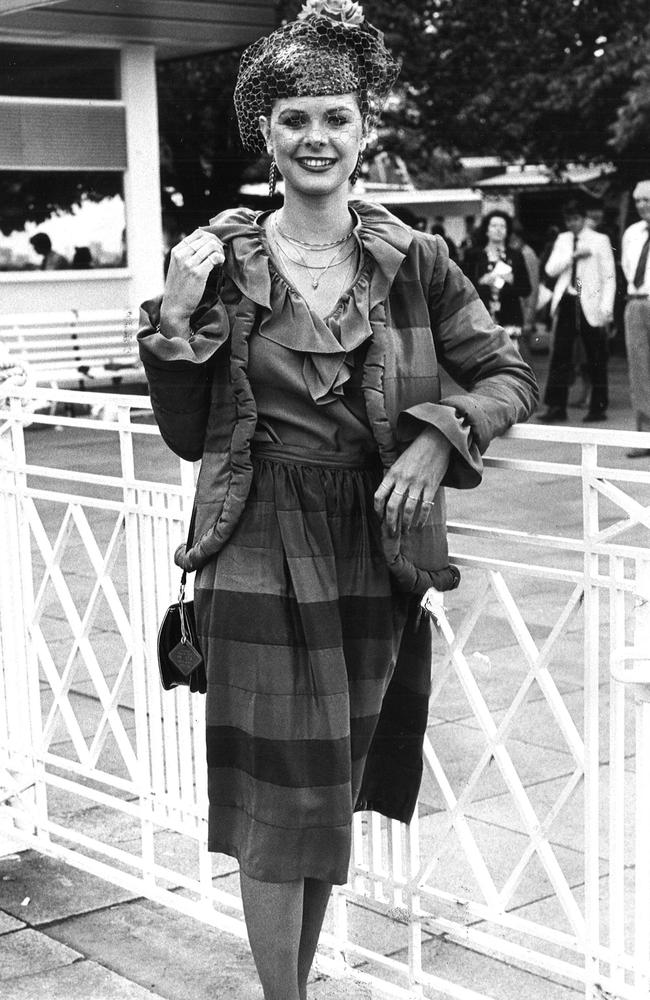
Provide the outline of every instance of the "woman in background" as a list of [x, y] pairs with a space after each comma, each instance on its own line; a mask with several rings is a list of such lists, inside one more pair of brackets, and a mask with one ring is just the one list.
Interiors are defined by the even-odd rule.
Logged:
[[493, 210], [482, 220], [476, 242], [476, 248], [470, 252], [463, 265], [464, 271], [472, 282], [495, 322], [502, 326], [513, 340], [521, 338], [523, 327], [523, 313], [521, 300], [531, 293], [531, 282], [526, 264], [520, 251], [511, 247], [509, 243], [512, 232], [512, 218], [502, 210]]

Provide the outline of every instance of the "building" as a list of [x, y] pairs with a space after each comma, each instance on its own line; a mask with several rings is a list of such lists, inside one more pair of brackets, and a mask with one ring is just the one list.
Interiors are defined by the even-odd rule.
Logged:
[[[0, 296], [3, 312], [50, 312], [66, 309], [136, 308], [143, 298], [163, 288], [163, 243], [161, 218], [155, 61], [246, 45], [276, 24], [274, 0], [237, 0], [216, 3], [212, 0], [85, 0], [0, 0], [0, 213]], [[95, 265], [90, 269], [42, 270], [28, 239], [35, 227], [12, 231], [12, 216], [21, 217], [20, 199], [47, 199], [49, 188], [71, 185], [106, 196], [96, 203], [85, 199], [83, 229], [78, 213], [66, 219], [76, 244], [82, 238], [82, 258], [88, 249]], [[37, 228], [51, 236], [53, 245], [65, 238], [66, 220], [55, 217]], [[111, 236], [93, 238], [93, 220]], [[72, 242], [65, 255], [71, 259]]]

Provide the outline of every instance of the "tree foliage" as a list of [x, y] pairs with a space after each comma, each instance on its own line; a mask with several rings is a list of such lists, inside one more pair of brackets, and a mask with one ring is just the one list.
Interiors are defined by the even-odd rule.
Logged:
[[[424, 187], [463, 182], [457, 164], [459, 155], [495, 155], [556, 165], [581, 161], [616, 160], [623, 185], [650, 173], [650, 32], [647, 0], [407, 0], [363, 0], [367, 18], [384, 31], [388, 45], [403, 60], [403, 69], [373, 151], [394, 151], [403, 157], [417, 183]], [[189, 230], [237, 200], [237, 191], [246, 173], [261, 177], [266, 165], [252, 163], [239, 144], [232, 100], [240, 52], [222, 52], [160, 64], [158, 78], [164, 211], [169, 229]], [[30, 220], [40, 222], [53, 212], [64, 211], [88, 197], [95, 200], [114, 192], [115, 177], [97, 174], [85, 179], [81, 187], [74, 175], [1, 175], [3, 216], [0, 227], [6, 233]], [[278, 0], [278, 20], [295, 17], [301, 0]]]
[[[420, 132], [423, 145], [466, 155], [497, 155], [552, 164], [626, 157], [632, 147], [639, 150], [650, 119], [648, 6], [644, 0], [540, 0], [490, 0], [489, 4], [468, 0], [433, 0], [392, 4], [384, 0], [369, 0], [366, 8], [403, 56], [402, 86], [408, 99], [404, 109]], [[413, 10], [410, 32], [408, 8]]]
[[121, 176], [111, 172], [21, 171], [0, 171], [0, 232], [7, 236], [16, 231], [23, 231], [26, 222], [42, 223], [54, 215], [69, 212], [73, 206], [81, 206], [84, 201], [98, 202], [105, 198], [122, 194]]
[[188, 231], [201, 224], [222, 208], [235, 203], [243, 172], [251, 160], [243, 152], [239, 141], [232, 99], [239, 60], [239, 51], [212, 54], [161, 64], [158, 69], [158, 82], [163, 209], [169, 228]]

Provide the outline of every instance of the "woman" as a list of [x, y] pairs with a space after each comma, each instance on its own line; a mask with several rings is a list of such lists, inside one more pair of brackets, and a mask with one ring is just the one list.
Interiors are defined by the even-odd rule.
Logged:
[[[370, 807], [408, 823], [418, 795], [430, 673], [430, 629], [421, 619], [419, 599], [428, 587], [455, 587], [459, 573], [447, 563], [442, 486], [472, 487], [481, 480], [481, 454], [492, 437], [531, 413], [536, 396], [534, 377], [448, 256], [443, 240], [413, 231], [382, 208], [347, 199], [374, 119], [398, 69], [377, 32], [352, 0], [310, 0], [297, 19], [250, 47], [243, 56], [235, 98], [240, 131], [246, 147], [272, 155], [271, 186], [280, 171], [285, 183], [285, 204], [277, 212], [228, 211], [187, 237], [172, 252], [163, 299], [145, 303], [140, 343], [160, 432], [173, 450], [187, 460], [203, 459], [196, 494], [196, 528], [192, 545], [178, 549], [177, 564], [197, 572], [194, 591], [198, 629], [208, 673], [209, 848], [238, 858], [248, 937], [267, 1000], [305, 1000], [308, 977], [332, 885], [346, 883], [353, 810]], [[438, 359], [464, 389], [441, 401]]]
[[520, 251], [509, 246], [512, 229], [512, 218], [502, 210], [493, 210], [482, 220], [477, 243], [478, 249], [471, 253], [463, 269], [476, 288], [480, 297], [495, 321], [505, 328], [507, 333], [515, 340], [522, 336], [523, 314], [521, 300], [531, 293], [531, 282], [526, 264]]

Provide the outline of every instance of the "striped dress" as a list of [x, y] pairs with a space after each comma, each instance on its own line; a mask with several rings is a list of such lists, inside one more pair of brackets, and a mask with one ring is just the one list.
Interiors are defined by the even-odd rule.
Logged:
[[[258, 410], [258, 429], [253, 442], [254, 483], [235, 532], [220, 553], [197, 573], [194, 592], [198, 627], [208, 669], [207, 734], [210, 850], [235, 856], [245, 874], [263, 881], [282, 882], [307, 876], [341, 885], [347, 881], [353, 810], [362, 806], [361, 789], [371, 744], [383, 741], [376, 727], [407, 622], [412, 654], [429, 666], [429, 628], [418, 621], [412, 599], [394, 592], [373, 507], [373, 495], [382, 475], [375, 442], [366, 417], [360, 385], [367, 333], [353, 318], [370, 285], [372, 264], [366, 260], [350, 293], [326, 323], [299, 306], [296, 296], [270, 261], [275, 322], [255, 331], [250, 339], [249, 375]], [[396, 752], [394, 731], [385, 735], [384, 756], [377, 746], [376, 773], [365, 777], [375, 799]], [[396, 710], [426, 712], [426, 691], [410, 700], [406, 689]], [[346, 345], [346, 364], [342, 370], [339, 350], [328, 365], [327, 347], [334, 336]], [[420, 745], [402, 747], [419, 767]]]
[[[534, 376], [503, 331], [494, 326], [468, 280], [448, 260], [441, 240], [412, 232], [383, 208], [355, 202], [351, 207], [363, 260], [354, 282], [325, 321], [316, 315], [283, 277], [270, 257], [261, 215], [242, 208], [223, 213], [208, 227], [225, 243], [225, 267], [213, 273], [187, 331], [160, 317], [160, 297], [143, 303], [139, 343], [161, 436], [179, 456], [202, 462], [196, 493], [198, 543], [176, 551], [176, 562], [194, 572], [197, 623], [208, 667], [207, 748], [209, 771], [209, 846], [237, 858], [248, 876], [272, 882], [312, 877], [340, 884], [347, 880], [353, 810], [369, 808], [408, 823], [418, 800], [431, 671], [430, 633], [415, 596], [430, 586], [455, 587], [459, 575], [448, 564], [443, 490], [425, 532], [381, 539], [372, 496], [387, 465], [421, 426], [437, 426], [453, 446], [444, 486], [472, 488], [481, 480], [481, 455], [491, 439], [530, 414], [538, 396]], [[441, 399], [439, 364], [464, 388]]]

